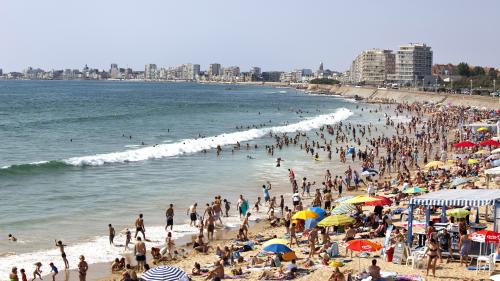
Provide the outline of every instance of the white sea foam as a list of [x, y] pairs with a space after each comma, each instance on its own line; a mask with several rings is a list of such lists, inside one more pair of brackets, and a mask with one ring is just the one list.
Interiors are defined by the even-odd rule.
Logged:
[[[125, 240], [125, 236], [122, 230], [115, 238], [114, 241], [117, 246], [110, 245], [107, 236], [94, 237], [88, 241], [75, 244], [68, 245], [65, 249], [69, 263], [71, 269], [76, 269], [79, 255], [84, 255], [89, 264], [109, 262], [126, 254], [132, 254], [133, 242], [129, 245], [129, 250], [125, 251], [124, 246]], [[47, 274], [51, 270], [48, 266], [51, 261], [61, 270], [65, 268], [58, 248], [54, 248], [28, 253], [17, 254], [13, 253], [0, 254], [0, 276], [8, 276], [11, 268], [15, 265], [19, 269], [24, 268], [27, 272], [31, 272], [34, 267], [34, 263], [39, 262], [43, 264], [42, 268], [43, 274]], [[153, 247], [164, 247], [164, 243], [167, 233], [163, 226], [146, 226], [146, 236], [149, 241], [145, 241], [148, 251]], [[187, 224], [175, 225], [172, 234], [174, 241], [185, 236], [198, 233], [198, 229]], [[226, 218], [222, 218], [225, 228], [229, 228], [238, 227], [241, 223], [240, 219], [236, 216], [231, 216]], [[252, 214], [251, 221], [262, 218], [266, 213]], [[130, 228], [133, 236], [135, 230]], [[177, 247], [184, 246], [178, 243]]]
[[75, 157], [63, 160], [65, 163], [76, 166], [98, 166], [106, 164], [132, 162], [176, 156], [184, 154], [189, 154], [215, 148], [218, 146], [234, 145], [238, 142], [244, 142], [263, 137], [271, 132], [276, 133], [291, 133], [299, 131], [306, 131], [318, 128], [322, 126], [335, 123], [344, 120], [354, 113], [345, 108], [341, 108], [334, 113], [321, 115], [314, 117], [289, 125], [258, 129], [253, 129], [245, 131], [229, 133], [210, 137], [194, 139], [187, 139], [174, 143], [163, 144], [118, 152], [79, 157]]

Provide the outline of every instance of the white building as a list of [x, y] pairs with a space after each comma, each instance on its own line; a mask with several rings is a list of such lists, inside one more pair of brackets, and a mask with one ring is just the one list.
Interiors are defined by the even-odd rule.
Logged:
[[395, 74], [392, 78], [393, 81], [402, 84], [414, 84], [424, 80], [429, 81], [432, 79], [432, 73], [433, 53], [430, 46], [420, 43], [411, 43], [406, 45], [402, 45], [396, 54], [395, 65]]
[[350, 81], [357, 84], [360, 83], [376, 85], [384, 84], [389, 78], [389, 76], [395, 72], [395, 56], [391, 50], [375, 49], [368, 49], [370, 50], [365, 50], [359, 55], [356, 58], [353, 62], [349, 71], [350, 75]]
[[147, 80], [154, 80], [158, 79], [157, 72], [157, 68], [156, 64], [146, 64], [145, 66], [144, 79]]

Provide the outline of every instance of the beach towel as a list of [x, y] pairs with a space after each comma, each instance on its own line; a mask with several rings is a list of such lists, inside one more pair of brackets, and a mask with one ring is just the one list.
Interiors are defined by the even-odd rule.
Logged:
[[246, 199], [241, 205], [240, 207], [241, 211], [242, 216], [243, 215], [246, 215], [249, 207], [248, 201]]

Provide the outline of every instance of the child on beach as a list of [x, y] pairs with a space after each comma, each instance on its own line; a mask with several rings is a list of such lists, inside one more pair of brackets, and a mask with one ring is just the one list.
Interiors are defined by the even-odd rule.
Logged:
[[40, 262], [38, 262], [34, 264], [36, 266], [34, 271], [33, 273], [33, 277], [32, 281], [36, 279], [37, 279], [37, 275], [42, 281], [43, 279], [41, 277], [42, 270], [41, 269], [42, 263]]
[[56, 266], [51, 262], [49, 265], [51, 268], [51, 272], [52, 280], [55, 281], [55, 277], [58, 273], [58, 270]]

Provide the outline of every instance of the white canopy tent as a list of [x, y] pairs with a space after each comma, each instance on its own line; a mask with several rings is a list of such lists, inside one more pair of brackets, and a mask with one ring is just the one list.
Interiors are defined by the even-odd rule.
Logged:
[[486, 180], [487, 188], [489, 188], [489, 184], [492, 178], [496, 178], [496, 177], [500, 176], [500, 166], [498, 167], [497, 167], [485, 170]]
[[408, 243], [412, 242], [413, 211], [417, 206], [422, 205], [426, 206], [426, 212], [425, 216], [426, 220], [426, 227], [429, 223], [430, 219], [430, 206], [438, 206], [442, 207], [442, 220], [446, 220], [446, 209], [451, 206], [470, 207], [491, 206], [494, 210], [493, 214], [494, 218], [494, 229], [496, 232], [498, 226], [497, 222], [500, 218], [497, 213], [500, 209], [500, 189], [476, 189], [466, 190], [446, 189], [428, 193], [420, 196], [411, 198], [409, 203], [408, 222]]

